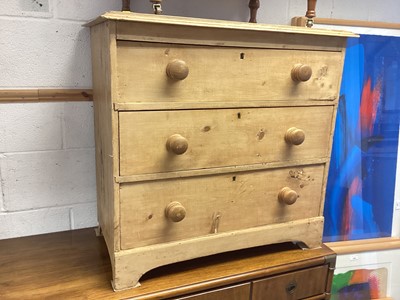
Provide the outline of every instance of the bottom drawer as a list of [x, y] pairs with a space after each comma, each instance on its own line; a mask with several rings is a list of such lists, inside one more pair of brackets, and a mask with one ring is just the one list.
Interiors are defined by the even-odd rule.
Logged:
[[[131, 248], [175, 241], [237, 230], [310, 218], [319, 216], [320, 212], [322, 186], [324, 171], [324, 165], [312, 165], [314, 166], [292, 167], [278, 169], [194, 177], [167, 180], [122, 184], [120, 188], [121, 246], [123, 250]], [[284, 194], [285, 198], [291, 205], [287, 204], [279, 198], [282, 190], [290, 190]]]
[[302, 299], [322, 294], [324, 294], [326, 287], [326, 282], [328, 274], [328, 265], [308, 269], [294, 272], [256, 281], [253, 282], [252, 295], [253, 300], [271, 299], [278, 300], [287, 300]]

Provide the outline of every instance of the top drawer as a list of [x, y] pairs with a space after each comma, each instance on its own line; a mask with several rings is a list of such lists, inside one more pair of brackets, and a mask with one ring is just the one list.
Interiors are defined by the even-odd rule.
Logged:
[[[115, 102], [156, 102], [171, 101], [180, 102], [213, 101], [222, 101], [226, 102], [237, 101], [283, 100], [333, 100], [337, 99], [343, 56], [342, 52], [269, 49], [237, 48], [221, 47], [189, 46], [155, 43], [146, 43], [117, 41], [117, 90], [118, 99], [114, 99]], [[296, 66], [305, 66], [301, 71], [312, 71], [311, 78], [306, 81], [295, 81], [292, 77], [292, 70]], [[184, 77], [186, 66], [188, 71], [186, 79], [171, 79], [167, 74], [167, 67], [171, 77]]]

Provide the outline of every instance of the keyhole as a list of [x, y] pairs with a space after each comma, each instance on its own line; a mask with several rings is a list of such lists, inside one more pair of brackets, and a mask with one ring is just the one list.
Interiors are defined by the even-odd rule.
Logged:
[[286, 288], [286, 292], [289, 294], [294, 294], [295, 291], [297, 287], [297, 283], [296, 282], [292, 282], [288, 284]]
[[240, 59], [244, 59], [245, 57], [245, 53], [240, 53]]
[[237, 113], [237, 118], [240, 119], [241, 119], [241, 113], [239, 113], [241, 112]]

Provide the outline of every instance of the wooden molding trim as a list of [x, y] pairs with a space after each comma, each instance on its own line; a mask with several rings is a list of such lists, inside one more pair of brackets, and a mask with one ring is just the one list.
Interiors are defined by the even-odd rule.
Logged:
[[388, 237], [390, 238], [381, 238], [360, 240], [348, 241], [325, 243], [331, 249], [338, 254], [344, 254], [374, 251], [391, 250], [396, 249], [400, 249], [400, 238]]
[[[354, 20], [337, 19], [325, 18], [314, 18], [314, 23], [317, 24], [335, 25], [340, 26], [363, 27], [379, 28], [390, 29], [400, 29], [400, 23], [396, 23], [376, 22], [372, 21]], [[295, 26], [306, 27], [307, 17], [292, 17], [291, 25]]]
[[0, 103], [11, 102], [35, 102], [58, 101], [91, 101], [93, 92], [91, 89], [2, 89], [0, 92]]

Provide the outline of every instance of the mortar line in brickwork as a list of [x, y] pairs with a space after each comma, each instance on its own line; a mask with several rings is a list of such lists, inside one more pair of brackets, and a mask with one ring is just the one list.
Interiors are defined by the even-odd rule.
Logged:
[[55, 17], [52, 19], [63, 22], [67, 22], [81, 24], [82, 26], [89, 22], [93, 20], [95, 18], [93, 18], [86, 20], [76, 20], [65, 18], [59, 18]]
[[[54, 19], [53, 16], [47, 13], [40, 13], [40, 14], [44, 14], [42, 15], [35, 16], [29, 15], [0, 15], [0, 19], [9, 20], [22, 20], [26, 19], [42, 21], [47, 21], [47, 23], [50, 19]], [[46, 14], [47, 14], [49, 15], [47, 16]]]
[[0, 186], [0, 213], [2, 212], [6, 212], [6, 210], [4, 206], [4, 196], [2, 192], [2, 188]]
[[68, 209], [70, 210], [74, 208], [72, 207], [83, 205], [94, 204], [98, 203], [95, 201], [91, 201], [89, 202], [85, 202], [68, 204], [64, 205], [50, 206], [38, 207], [32, 208], [20, 209], [9, 211], [11, 210], [5, 210], [5, 212], [12, 213], [20, 213], [36, 211], [52, 209]]
[[[78, 20], [68, 19], [58, 18], [53, 15], [48, 14], [50, 15], [46, 16], [38, 16], [26, 15], [22, 16], [18, 15], [0, 15], [0, 19], [9, 20], [22, 20], [26, 19], [47, 22], [48, 22], [50, 19], [53, 23], [54, 21], [62, 23], [74, 23], [82, 26], [92, 20], [93, 18], [86, 20]], [[47, 13], [42, 13], [45, 14]]]
[[13, 152], [9, 152], [3, 153], [5, 156], [10, 155], [8, 156], [15, 155], [19, 155], [37, 153], [42, 153], [59, 152], [76, 151], [80, 151], [93, 150], [96, 148], [94, 147], [84, 147], [80, 148], [73, 148], [59, 149], [47, 150], [49, 149], [43, 150], [37, 150], [27, 151]]
[[66, 141], [65, 122], [65, 103], [63, 104], [63, 108], [60, 113], [60, 114], [61, 138], [61, 149], [65, 150]]
[[73, 230], [75, 229], [75, 225], [74, 214], [72, 206], [69, 210], [69, 215], [70, 229]]
[[4, 189], [4, 185], [3, 187], [4, 183], [3, 178], [1, 174], [1, 163], [0, 166], [0, 212], [6, 212], [7, 210], [5, 209], [4, 202], [4, 195], [3, 191]]

